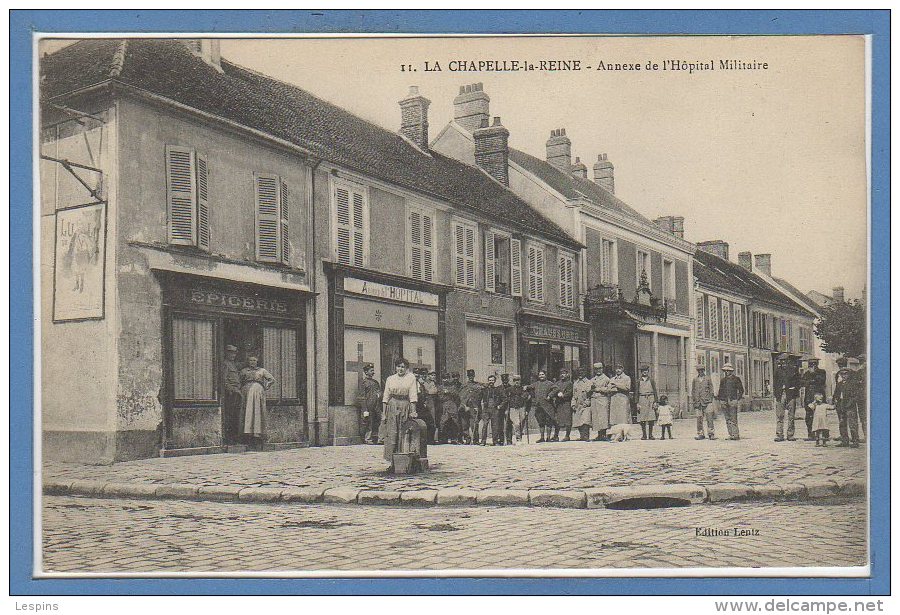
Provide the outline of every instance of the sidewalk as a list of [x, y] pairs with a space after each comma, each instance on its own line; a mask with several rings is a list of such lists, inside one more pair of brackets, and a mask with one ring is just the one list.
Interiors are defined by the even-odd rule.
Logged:
[[[77, 493], [83, 495], [199, 498], [200, 499], [400, 503], [402, 491], [417, 503], [440, 503], [439, 489], [462, 498], [444, 497], [444, 503], [550, 504], [583, 507], [589, 491], [603, 490], [605, 505], [611, 501], [607, 492], [622, 495], [622, 486], [651, 495], [673, 490], [690, 495], [689, 501], [722, 501], [722, 500], [865, 494], [867, 448], [815, 447], [813, 441], [773, 442], [775, 420], [772, 412], [743, 413], [740, 418], [742, 440], [725, 441], [724, 420], [717, 420], [719, 440], [695, 441], [695, 419], [677, 420], [673, 428], [676, 440], [630, 441], [620, 443], [551, 442], [524, 446], [429, 446], [430, 472], [414, 476], [389, 476], [380, 446], [351, 446], [139, 460], [106, 466], [46, 463], [42, 471], [45, 493]], [[544, 490], [569, 492], [567, 504], [552, 503], [560, 498], [529, 496], [529, 489], [542, 496]], [[805, 436], [805, 425], [797, 421], [797, 437]]]

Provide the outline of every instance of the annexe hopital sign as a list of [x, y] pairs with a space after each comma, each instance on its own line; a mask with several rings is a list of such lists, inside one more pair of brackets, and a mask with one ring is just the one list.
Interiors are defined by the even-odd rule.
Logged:
[[344, 278], [344, 285], [345, 291], [370, 297], [434, 307], [439, 306], [439, 296], [433, 293], [401, 287], [382, 284], [354, 278]]

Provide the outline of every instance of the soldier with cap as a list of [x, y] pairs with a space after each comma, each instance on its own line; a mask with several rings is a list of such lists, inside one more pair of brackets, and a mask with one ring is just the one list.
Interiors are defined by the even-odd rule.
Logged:
[[808, 361], [808, 369], [800, 375], [800, 384], [803, 389], [803, 403], [805, 410], [805, 421], [808, 434], [806, 440], [811, 441], [816, 439], [813, 433], [813, 426], [814, 410], [809, 407], [815, 402], [815, 393], [820, 393], [824, 399], [826, 391], [827, 374], [824, 369], [819, 368], [819, 359], [811, 357]]
[[610, 379], [609, 385], [612, 392], [610, 403], [610, 425], [627, 424], [631, 424], [631, 391], [632, 385], [631, 378], [624, 371], [624, 365], [621, 363], [617, 363], [615, 369], [615, 373]]
[[508, 440], [508, 444], [522, 444], [523, 429], [527, 430], [527, 408], [530, 395], [521, 382], [521, 376], [517, 374], [513, 376], [513, 381], [507, 392], [507, 398], [508, 416], [513, 428], [513, 436]]
[[556, 382], [557, 392], [554, 400], [555, 408], [555, 418], [556, 422], [553, 441], [559, 441], [559, 432], [561, 427], [565, 427], [565, 435], [562, 441], [570, 441], [573, 416], [572, 404], [573, 390], [573, 384], [567, 369], [560, 370], [560, 379]]
[[858, 420], [859, 416], [859, 382], [852, 370], [848, 366], [846, 357], [839, 357], [836, 362], [839, 368], [837, 375], [832, 401], [838, 415], [840, 439], [841, 443], [837, 446], [855, 448], [859, 446]]
[[734, 368], [730, 363], [726, 362], [722, 368], [724, 375], [720, 382], [717, 398], [721, 403], [725, 414], [726, 424], [729, 435], [728, 440], [740, 440], [738, 421], [739, 404], [744, 394], [744, 389], [743, 384], [739, 377], [734, 374]]
[[223, 362], [223, 379], [225, 388], [223, 402], [224, 426], [224, 442], [233, 443], [240, 441], [241, 427], [241, 418], [242, 400], [240, 374], [243, 366], [237, 362], [237, 347], [228, 343], [225, 347], [225, 358]]
[[459, 390], [460, 404], [460, 412], [461, 426], [465, 433], [463, 437], [464, 441], [474, 444], [478, 444], [478, 428], [477, 423], [479, 416], [483, 385], [475, 381], [475, 369], [467, 369], [466, 374], [467, 382], [462, 385]]
[[647, 364], [640, 367], [641, 375], [636, 388], [636, 402], [638, 410], [638, 421], [640, 422], [642, 430], [642, 440], [650, 439], [654, 441], [653, 429], [657, 417], [656, 413], [658, 405], [658, 396], [655, 382], [650, 377], [650, 368]]
[[482, 389], [481, 411], [479, 419], [479, 429], [481, 440], [481, 445], [486, 445], [488, 428], [490, 428], [493, 446], [501, 444], [501, 435], [505, 430], [504, 412], [506, 401], [505, 391], [501, 386], [497, 386], [496, 375], [492, 374], [488, 377], [488, 385]]
[[785, 422], [787, 422], [786, 439], [790, 441], [795, 441], [794, 432], [795, 428], [794, 423], [796, 408], [799, 392], [800, 379], [796, 367], [790, 361], [790, 356], [783, 352], [777, 358], [777, 365], [774, 375], [774, 395], [776, 402], [776, 433], [775, 442], [785, 441]]
[[373, 363], [366, 363], [363, 368], [364, 376], [361, 388], [361, 394], [363, 417], [367, 422], [368, 430], [363, 439], [371, 444], [378, 444], [383, 443], [383, 437], [380, 433], [382, 413], [382, 390], [380, 384], [374, 377], [375, 370]]
[[461, 433], [460, 412], [459, 384], [454, 379], [453, 374], [445, 373], [438, 391], [438, 405], [440, 409], [438, 423], [438, 442], [455, 444], [460, 442]]
[[[501, 441], [505, 444], [512, 444], [513, 430], [512, 423], [508, 415], [508, 405], [506, 408], [505, 406], [502, 420], [504, 428], [503, 432], [501, 434]], [[504, 373], [500, 375], [501, 382], [500, 386], [504, 391], [508, 401], [509, 391], [511, 387], [510, 378], [510, 374]]]
[[557, 391], [555, 383], [547, 379], [546, 372], [542, 369], [538, 374], [538, 380], [528, 386], [528, 390], [531, 391], [534, 397], [535, 417], [539, 425], [541, 434], [538, 443], [550, 441], [552, 437], [552, 432], [555, 425], [555, 412], [554, 401]]
[[584, 372], [579, 372], [578, 376], [573, 385], [572, 407], [573, 413], [573, 426], [579, 430], [580, 438], [581, 441], [589, 441], [592, 424], [591, 395], [591, 380], [586, 369]]
[[715, 393], [711, 378], [706, 373], [705, 365], [697, 365], [697, 376], [693, 379], [691, 389], [691, 397], [697, 417], [697, 435], [695, 439], [700, 440], [705, 439], [704, 426], [705, 420], [709, 439], [712, 440], [716, 439], [715, 432], [715, 407], [713, 401]]

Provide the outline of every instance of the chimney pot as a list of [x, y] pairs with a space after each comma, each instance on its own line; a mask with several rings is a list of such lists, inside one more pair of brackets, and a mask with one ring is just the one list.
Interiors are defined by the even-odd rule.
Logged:
[[752, 253], [749, 251], [743, 251], [738, 254], [738, 264], [742, 267], [748, 271], [752, 271]]
[[756, 269], [762, 272], [766, 275], [771, 277], [771, 254], [755, 254], [754, 259]]
[[565, 129], [555, 129], [551, 131], [551, 135], [546, 144], [546, 159], [548, 163], [567, 174], [570, 172], [572, 166], [571, 157], [571, 142], [565, 134]]
[[598, 161], [593, 165], [594, 175], [594, 181], [599, 185], [611, 193], [615, 194], [614, 171], [614, 165], [608, 161], [607, 153], [598, 154]]
[[428, 108], [431, 102], [419, 94], [418, 86], [412, 85], [409, 89], [408, 97], [399, 102], [401, 109], [401, 124], [400, 133], [423, 150], [428, 150]]
[[482, 126], [482, 119], [489, 119], [489, 108], [490, 98], [483, 90], [483, 83], [469, 84], [460, 87], [460, 94], [453, 100], [454, 110], [454, 120], [469, 132], [473, 132]]
[[489, 126], [488, 117], [483, 117], [481, 127], [473, 132], [473, 137], [475, 144], [475, 161], [478, 166], [498, 181], [507, 186], [509, 185], [509, 155], [508, 140], [509, 132], [500, 122], [500, 118], [495, 116], [493, 125]]
[[695, 245], [701, 250], [714, 255], [724, 260], [729, 260], [729, 244], [722, 240], [713, 240], [709, 241], [699, 242]]
[[493, 125], [496, 126], [501, 126], [501, 119], [499, 116], [495, 116], [493, 119]]

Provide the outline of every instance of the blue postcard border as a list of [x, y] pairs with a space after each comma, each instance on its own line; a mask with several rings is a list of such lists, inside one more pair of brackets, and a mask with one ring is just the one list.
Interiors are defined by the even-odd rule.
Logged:
[[[157, 11], [17, 10], [10, 13], [10, 433], [10, 595], [170, 595], [473, 594], [630, 595], [884, 595], [890, 593], [890, 111], [890, 10], [823, 11], [807, 10], [779, 11], [538, 11], [516, 10], [472, 11], [193, 11], [161, 10]], [[795, 35], [800, 34], [872, 34], [871, 210], [871, 404], [871, 532], [872, 577], [861, 579], [757, 578], [602, 578], [475, 579], [471, 578], [291, 579], [33, 579], [33, 497], [32, 472], [33, 438], [34, 333], [32, 179], [32, 33], [39, 32], [187, 32], [218, 32], [525, 33], [699, 34]]]

